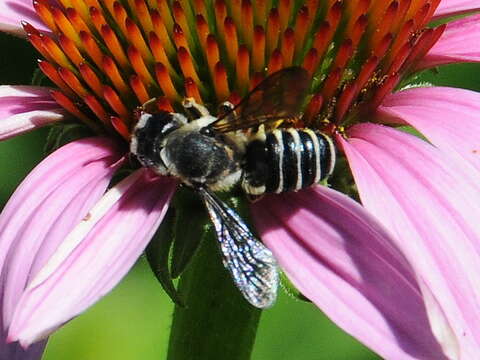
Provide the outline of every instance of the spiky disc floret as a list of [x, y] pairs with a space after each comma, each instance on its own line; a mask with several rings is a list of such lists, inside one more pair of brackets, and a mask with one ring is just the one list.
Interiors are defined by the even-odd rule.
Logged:
[[294, 65], [303, 66], [312, 76], [311, 92], [306, 105], [302, 124], [327, 129], [348, 121], [360, 119], [362, 114], [376, 107], [438, 39], [445, 27], [426, 28], [440, 0], [369, 0], [347, 1], [323, 0], [130, 0], [126, 1], [102, 0], [60, 0], [61, 6], [54, 5], [48, 0], [33, 0], [34, 8], [54, 35], [43, 34], [27, 23], [23, 25], [32, 44], [45, 58], [39, 61], [40, 70], [60, 89], [51, 93], [57, 102], [74, 115], [96, 129], [100, 127], [116, 131], [128, 140], [135, 118], [134, 109], [153, 98], [157, 99], [157, 108], [170, 111], [187, 95], [215, 110], [217, 104], [228, 99], [235, 103], [264, 77], [282, 68]]

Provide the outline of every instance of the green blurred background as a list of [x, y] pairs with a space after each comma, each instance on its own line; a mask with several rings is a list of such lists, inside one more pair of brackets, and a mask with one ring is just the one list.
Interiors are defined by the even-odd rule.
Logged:
[[[170, 322], [173, 306], [151, 273], [143, 257], [135, 267], [116, 289], [89, 310], [63, 327], [50, 338], [44, 360], [88, 360], [105, 359], [128, 360], [135, 359], [156, 360], [165, 358]], [[334, 325], [313, 305], [297, 301], [281, 292], [278, 302], [272, 309], [265, 311], [262, 317], [253, 355], [253, 360], [283, 360], [292, 359], [311, 360], [328, 359], [339, 360], [354, 359], [363, 360], [379, 358]], [[0, 143], [0, 208], [4, 204], [17, 185], [42, 157], [42, 151], [47, 131], [43, 129]], [[37, 55], [25, 41], [0, 33], [0, 84], [30, 84], [35, 67]], [[437, 73], [427, 72], [421, 79], [440, 85], [447, 85], [480, 90], [480, 66], [469, 64], [442, 67]]]

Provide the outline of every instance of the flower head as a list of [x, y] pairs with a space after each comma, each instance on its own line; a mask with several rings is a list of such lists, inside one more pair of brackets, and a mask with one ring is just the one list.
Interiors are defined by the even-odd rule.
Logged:
[[[475, 220], [479, 200], [477, 143], [479, 94], [446, 88], [415, 88], [394, 92], [417, 71], [445, 63], [480, 60], [478, 15], [435, 27], [429, 25], [434, 18], [477, 9], [473, 1], [407, 0], [378, 1], [280, 0], [275, 4], [262, 0], [172, 1], [135, 0], [127, 1], [36, 1], [8, 0], [0, 8], [6, 11], [0, 18], [3, 29], [20, 34], [20, 19], [25, 36], [44, 58], [38, 64], [55, 88], [0, 87], [0, 137], [6, 138], [45, 124], [72, 118], [85, 124], [97, 137], [75, 141], [59, 149], [42, 162], [15, 192], [0, 217], [0, 261], [4, 283], [3, 306], [3, 329], [9, 333], [9, 339], [29, 346], [87, 308], [118, 283], [147, 245], [163, 218], [178, 181], [140, 167], [103, 195], [113, 174], [124, 165], [131, 133], [138, 118], [138, 108], [147, 104], [155, 111], [174, 111], [184, 97], [191, 97], [214, 112], [225, 99], [236, 103], [267, 75], [293, 65], [305, 67], [312, 81], [301, 120], [277, 122], [270, 127], [311, 127], [331, 135], [349, 163], [363, 206], [334, 190], [319, 186], [292, 193], [268, 196], [252, 205], [257, 229], [295, 285], [339, 325], [387, 358], [472, 358], [480, 346], [479, 322], [470, 320], [480, 314], [476, 281], [480, 232]], [[410, 125], [422, 133], [430, 143], [395, 129], [399, 125]], [[449, 122], [448, 118], [462, 118], [461, 127]]]

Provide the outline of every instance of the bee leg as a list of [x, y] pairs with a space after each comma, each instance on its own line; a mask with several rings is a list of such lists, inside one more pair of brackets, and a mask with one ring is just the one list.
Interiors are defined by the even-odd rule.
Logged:
[[219, 111], [223, 109], [228, 111], [233, 109], [235, 106], [231, 103], [232, 102], [226, 101], [224, 102], [219, 105], [219, 109], [218, 109]]
[[197, 103], [194, 98], [190, 97], [189, 98], [185, 98], [182, 103], [182, 106], [185, 108], [186, 112], [189, 116], [189, 120], [195, 120], [200, 118], [206, 116], [210, 115], [209, 110], [208, 112], [207, 108], [202, 105]]
[[236, 116], [236, 112], [232, 112], [232, 111], [235, 107], [231, 102], [227, 101], [226, 101], [219, 105], [219, 106], [217, 110], [217, 115], [220, 119], [221, 118], [225, 116], [225, 119], [228, 121], [233, 120]]
[[252, 130], [251, 134], [250, 135], [250, 141], [258, 140], [262, 142], [265, 142], [266, 138], [266, 134], [265, 127], [263, 124], [259, 126], [258, 127], [256, 130]]

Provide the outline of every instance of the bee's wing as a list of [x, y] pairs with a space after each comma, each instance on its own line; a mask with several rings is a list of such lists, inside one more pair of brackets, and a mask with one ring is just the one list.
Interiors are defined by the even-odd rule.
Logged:
[[279, 278], [276, 262], [272, 254], [250, 231], [238, 214], [205, 188], [200, 188], [199, 192], [206, 205], [208, 212], [213, 223], [222, 253], [224, 266], [228, 269], [236, 285], [246, 300], [256, 307], [265, 308], [272, 306], [276, 298]]
[[[304, 69], [300, 67], [289, 67], [276, 72], [265, 79], [248, 94], [247, 94], [237, 106], [225, 114], [211, 125], [216, 130], [224, 133], [237, 130], [250, 128], [258, 125], [283, 119], [288, 119], [297, 117], [299, 113], [310, 84], [310, 80], [308, 72]], [[231, 117], [232, 112], [237, 115]]]

